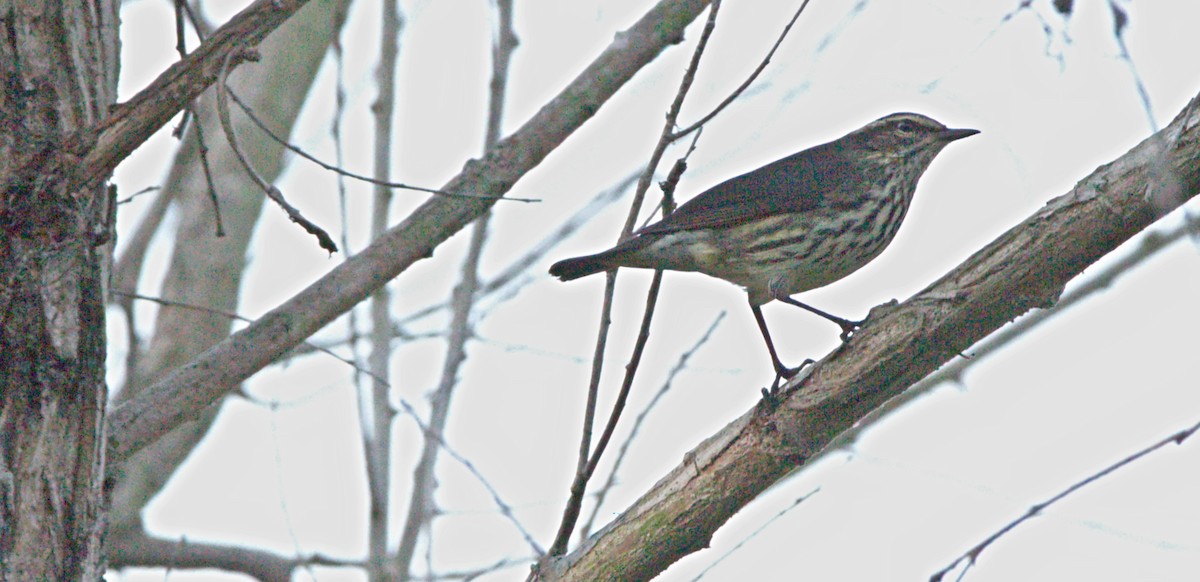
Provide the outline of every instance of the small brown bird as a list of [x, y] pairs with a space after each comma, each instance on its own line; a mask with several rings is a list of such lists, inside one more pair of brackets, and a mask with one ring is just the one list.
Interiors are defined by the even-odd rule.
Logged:
[[883, 117], [832, 142], [815, 146], [724, 182], [687, 201], [662, 221], [649, 225], [615, 247], [601, 253], [559, 261], [550, 267], [550, 273], [564, 281], [620, 267], [700, 272], [744, 287], [779, 379], [793, 377], [800, 368], [786, 368], [779, 359], [759, 307], [773, 299], [804, 308], [841, 326], [843, 341], [863, 322], [843, 319], [797, 301], [789, 296], [830, 284], [858, 270], [880, 254], [893, 239], [907, 211], [919, 178], [947, 143], [979, 133], [973, 129], [951, 129], [926, 116], [913, 113], [897, 113]]

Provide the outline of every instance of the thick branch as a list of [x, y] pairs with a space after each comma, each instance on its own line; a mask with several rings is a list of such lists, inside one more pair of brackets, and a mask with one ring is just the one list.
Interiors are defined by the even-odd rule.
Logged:
[[477, 196], [473, 198], [434, 196], [402, 222], [385, 233], [371, 245], [262, 318], [161, 379], [137, 398], [115, 408], [110, 417], [110, 453], [115, 465], [226, 394], [232, 387], [272, 362], [422, 258], [431, 257], [433, 249], [483, 213], [518, 180], [587, 120], [628, 80], [669, 45], [681, 41], [683, 30], [708, 3], [704, 0], [664, 0], [628, 30], [619, 34], [612, 44], [565, 89], [518, 130], [489, 151], [482, 159], [469, 161], [462, 172], [441, 190]]
[[859, 419], [996, 329], [1031, 309], [1052, 305], [1070, 279], [1200, 190], [1200, 116], [1195, 111], [1199, 96], [1166, 128], [1078, 183], [1072, 191], [1059, 197], [977, 253], [947, 275], [901, 305], [875, 309], [869, 322], [845, 346], [817, 365], [809, 376], [794, 382], [777, 407], [757, 406], [692, 451], [687, 459], [616, 520], [573, 553], [540, 565], [543, 580], [648, 580], [685, 555], [706, 547], [714, 532], [744, 506], [785, 475], [801, 467]]
[[[308, 2], [308, 0], [260, 0], [245, 9], [218, 30], [192, 54], [171, 66], [152, 83], [127, 102], [111, 108], [110, 115], [94, 126], [84, 129], [65, 139], [58, 156], [46, 156], [40, 151], [29, 151], [10, 167], [23, 169], [22, 175], [39, 175], [62, 176], [66, 179], [66, 189], [73, 190], [89, 183], [97, 183], [107, 179], [117, 165], [215, 81], [229, 53], [235, 53], [234, 65], [252, 55], [247, 49], [252, 48]], [[0, 176], [0, 184], [9, 183], [13, 175]]]

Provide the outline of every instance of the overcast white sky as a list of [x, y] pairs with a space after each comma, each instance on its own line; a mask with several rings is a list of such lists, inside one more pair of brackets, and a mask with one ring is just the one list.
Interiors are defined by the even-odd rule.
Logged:
[[[1200, 312], [1200, 260], [1195, 242], [1182, 241], [1001, 352], [978, 362], [958, 385], [942, 385], [756, 502], [718, 533], [711, 549], [687, 557], [660, 579], [689, 580], [740, 544], [703, 579], [924, 580], [1030, 506], [1143, 446], [1200, 420], [1195, 363]], [[706, 128], [678, 192], [684, 199], [726, 178], [845, 133], [889, 112], [913, 110], [982, 134], [949, 146], [926, 174], [898, 240], [874, 263], [841, 282], [802, 297], [823, 309], [856, 319], [880, 302], [912, 295], [1098, 166], [1125, 152], [1153, 131], [1128, 62], [1120, 59], [1106, 2], [1081, 2], [1066, 23], [1042, 0], [1006, 19], [1018, 0], [891, 2], [815, 0], [756, 87]], [[331, 359], [312, 357], [257, 374], [247, 390], [279, 408], [230, 400], [208, 440], [146, 514], [148, 526], [160, 535], [355, 558], [365, 553], [365, 502], [350, 370]], [[543, 273], [551, 260], [604, 249], [615, 239], [627, 207], [618, 202], [553, 252], [529, 286], [510, 302], [488, 302], [452, 412], [446, 439], [480, 469], [544, 546], [551, 541], [569, 484], [603, 278], [561, 284]], [[1164, 449], [1056, 506], [986, 552], [966, 580], [1192, 580], [1200, 569], [1200, 443]], [[654, 394], [681, 353], [690, 348], [722, 311], [727, 315], [649, 419], [601, 515], [618, 514], [703, 439], [753, 406], [773, 375], [741, 289], [700, 275], [667, 274], [633, 405], [635, 411]], [[441, 185], [481, 149], [490, 39], [487, 2], [406, 2], [395, 178], [429, 186]], [[543, 202], [498, 204], [482, 275], [496, 274], [590, 198], [644, 164], [699, 29], [692, 28], [687, 42], [662, 56], [511, 193]], [[516, 128], [646, 9], [647, 1], [517, 0], [520, 45], [513, 66], [506, 128]], [[1200, 89], [1200, 2], [1123, 2], [1131, 17], [1125, 39], [1161, 127]], [[439, 570], [479, 567], [525, 551], [519, 536], [496, 512], [486, 492], [455, 462], [442, 458], [434, 565]], [[800, 2], [728, 2], [682, 119], [695, 120], [742, 81]], [[240, 313], [260, 315], [337, 264], [274, 208], [265, 209]], [[347, 26], [347, 161], [352, 170], [368, 170], [378, 5], [359, 1]], [[174, 59], [169, 3], [140, 0], [123, 8], [124, 97], [143, 86]], [[395, 313], [400, 316], [448, 297], [466, 241], [461, 235], [398, 279]], [[765, 310], [786, 362], [821, 356], [837, 345], [837, 327], [785, 305]], [[431, 339], [400, 346], [392, 380], [400, 396], [422, 409], [441, 369], [443, 341]], [[606, 374], [609, 399], [633, 341], [648, 275], [630, 271], [621, 276]], [[333, 177], [298, 162], [278, 185], [307, 215], [332, 228], [340, 222]], [[328, 61], [293, 140], [331, 161], [332, 68]], [[163, 181], [172, 141], [162, 135], [117, 171], [117, 184], [129, 192]], [[411, 421], [397, 420], [396, 511], [405, 511], [407, 478], [418, 443]], [[351, 570], [315, 569], [320, 580], [362, 580]], [[484, 579], [522, 580], [528, 569], [518, 565]], [[396, 221], [422, 199], [418, 194], [401, 194]], [[209, 2], [212, 16], [231, 14], [242, 2]], [[171, 580], [216, 580], [214, 573], [172, 572]], [[820, 491], [750, 537], [796, 498]], [[132, 227], [140, 207], [122, 208], [120, 228]], [[158, 580], [159, 572], [113, 576], [112, 580]], [[444, 320], [417, 323], [415, 331], [439, 330]], [[343, 337], [340, 322], [325, 332], [329, 339]], [[352, 240], [363, 243], [361, 213]], [[1177, 225], [1178, 213], [1154, 229]]]

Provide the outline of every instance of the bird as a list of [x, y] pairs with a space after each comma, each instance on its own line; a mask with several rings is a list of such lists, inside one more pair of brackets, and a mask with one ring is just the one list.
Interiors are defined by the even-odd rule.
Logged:
[[780, 361], [760, 306], [775, 300], [803, 308], [840, 326], [843, 343], [864, 323], [835, 316], [794, 299], [793, 295], [825, 286], [854, 273], [877, 257], [893, 240], [910, 206], [919, 179], [947, 144], [980, 133], [974, 129], [952, 129], [923, 114], [902, 112], [885, 116], [830, 142], [811, 147], [720, 183], [685, 202], [660, 221], [641, 228], [615, 246], [600, 253], [561, 260], [550, 266], [549, 273], [564, 282], [622, 267], [699, 272], [743, 287], [773, 363], [776, 387], [781, 379], [790, 379], [811, 360], [791, 369]]

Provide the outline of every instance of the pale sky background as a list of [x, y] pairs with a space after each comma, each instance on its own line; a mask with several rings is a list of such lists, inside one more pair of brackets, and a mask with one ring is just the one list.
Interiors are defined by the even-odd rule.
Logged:
[[[1200, 420], [1195, 330], [1200, 328], [1200, 265], [1196, 242], [1185, 239], [993, 356], [978, 361], [959, 385], [942, 385], [756, 501], [717, 533], [711, 549], [690, 555], [658, 579], [702, 579], [922, 580], [1035, 504], [1136, 450]], [[1153, 132], [1128, 63], [1120, 59], [1107, 2], [1080, 2], [1066, 23], [1042, 0], [1006, 19], [1018, 0], [896, 2], [815, 0], [752, 91], [707, 126], [677, 194], [683, 200], [726, 178], [838, 136], [890, 112], [909, 110], [983, 133], [949, 146], [922, 180], [908, 218], [891, 248], [858, 274], [801, 298], [833, 313], [857, 319], [879, 302], [907, 298], [1092, 171]], [[327, 357], [311, 356], [260, 372], [246, 390], [274, 407], [231, 399], [203, 445], [146, 513], [148, 528], [163, 536], [361, 559], [366, 545], [365, 490], [350, 368]], [[544, 547], [555, 533], [574, 463], [603, 277], [561, 284], [544, 273], [552, 260], [605, 249], [615, 240], [626, 211], [627, 195], [554, 250], [518, 295], [503, 302], [487, 299], [451, 414], [446, 440], [482, 472]], [[1194, 580], [1200, 570], [1200, 443], [1165, 448], [1055, 506], [987, 550], [966, 580]], [[752, 407], [773, 374], [742, 290], [699, 274], [667, 274], [652, 335], [623, 429], [721, 312], [727, 314], [644, 426], [600, 516], [617, 515], [707, 436]], [[442, 185], [481, 149], [490, 48], [489, 5], [483, 1], [404, 2], [395, 179], [428, 186]], [[593, 196], [636, 170], [647, 159], [699, 29], [693, 25], [686, 40], [648, 67], [510, 194], [542, 203], [498, 203], [482, 268], [485, 279], [501, 270]], [[506, 115], [506, 133], [521, 124], [647, 8], [648, 2], [516, 0], [518, 37]], [[1125, 40], [1161, 127], [1200, 89], [1200, 2], [1123, 2], [1130, 18]], [[458, 463], [441, 457], [433, 566], [438, 571], [476, 568], [529, 551], [484, 490]], [[681, 119], [689, 124], [729, 93], [763, 56], [799, 2], [725, 2], [713, 40]], [[345, 255], [330, 258], [276, 208], [265, 207], [239, 313], [259, 316], [334, 267]], [[378, 5], [357, 2], [347, 27], [345, 157], [350, 170], [369, 172]], [[124, 99], [175, 60], [169, 2], [137, 0], [123, 8]], [[457, 281], [466, 236], [458, 236], [395, 281], [397, 318], [444, 299]], [[837, 345], [837, 327], [789, 306], [765, 309], [785, 363], [821, 356]], [[636, 332], [649, 273], [624, 271], [619, 282], [603, 401], [611, 400]], [[421, 410], [441, 371], [445, 341], [429, 339], [399, 345], [392, 372], [397, 394]], [[297, 161], [278, 185], [292, 203], [335, 235], [340, 220], [333, 176]], [[329, 161], [334, 69], [328, 59], [292, 141]], [[162, 183], [174, 143], [161, 134], [116, 171], [123, 193]], [[394, 513], [406, 512], [408, 475], [420, 443], [411, 420], [397, 419]], [[353, 187], [351, 241], [364, 245], [368, 188]], [[314, 568], [319, 581], [362, 580], [354, 569]], [[147, 282], [160, 277], [170, 246], [162, 243], [151, 256]], [[119, 229], [130, 230], [149, 198], [121, 208]], [[171, 572], [170, 580], [242, 580], [209, 572]], [[393, 224], [424, 198], [419, 193], [400, 193]], [[243, 2], [205, 2], [210, 17], [225, 18]], [[482, 578], [491, 581], [524, 579], [523, 563]], [[163, 572], [110, 573], [110, 580], [162, 580]], [[332, 341], [346, 335], [341, 319], [314, 339]], [[444, 316], [413, 323], [412, 332], [438, 331]], [[114, 327], [113, 362], [125, 358]], [[798, 497], [818, 493], [771, 522]], [[1178, 225], [1178, 212], [1151, 229]]]

